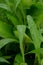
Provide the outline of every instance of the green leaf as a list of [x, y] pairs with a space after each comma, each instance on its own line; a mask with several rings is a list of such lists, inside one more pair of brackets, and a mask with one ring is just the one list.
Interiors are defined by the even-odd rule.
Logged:
[[21, 16], [22, 14], [22, 19], [24, 20], [23, 23], [26, 24], [26, 14], [22, 1], [21, 1], [20, 5], [18, 7], [20, 10]]
[[21, 64], [17, 63], [14, 63], [14, 65], [28, 65], [25, 63], [19, 63]]
[[19, 65], [28, 65], [26, 63], [22, 63]]
[[43, 65], [43, 58], [41, 61], [41, 65]]
[[41, 38], [41, 35], [38, 29], [37, 28], [37, 27], [31, 16], [28, 15], [27, 17], [28, 27], [30, 31], [32, 39], [36, 49], [39, 48], [40, 48], [41, 40], [40, 36]]
[[26, 53], [23, 55], [26, 55], [30, 53], [36, 53], [36, 50], [32, 50], [32, 51]]
[[8, 5], [4, 4], [5, 3], [0, 3], [0, 8], [2, 8], [3, 9], [11, 12], [11, 11]]
[[20, 64], [23, 63], [23, 60], [21, 55], [19, 54], [17, 54], [15, 58], [15, 61]]
[[19, 63], [15, 63], [14, 61], [14, 65], [19, 65]]
[[6, 3], [10, 2], [8, 1], [10, 0], [5, 0]]
[[27, 43], [33, 43], [32, 39], [26, 34], [24, 36], [24, 42]]
[[40, 53], [43, 53], [43, 48], [41, 48], [39, 49]]
[[36, 50], [36, 49], [26, 53], [23, 55], [26, 55], [30, 53], [39, 53], [37, 52], [42, 53], [43, 53], [43, 48], [39, 48], [39, 49]]
[[17, 42], [17, 40], [15, 39], [11, 39], [7, 38], [9, 39], [4, 39], [0, 40], [0, 49], [6, 45], [7, 44], [11, 42]]
[[0, 57], [0, 62], [10, 63], [7, 61], [7, 60], [2, 57]]
[[43, 43], [43, 34], [42, 36], [43, 32], [43, 29], [38, 30], [40, 31], [41, 35], [40, 38], [41, 36], [41, 40]]
[[24, 25], [18, 25], [17, 28], [18, 32], [18, 36], [20, 44], [21, 54], [22, 52], [23, 61], [23, 63], [25, 59], [24, 58], [24, 51], [23, 44], [23, 40], [26, 28], [26, 26]]
[[41, 40], [43, 43], [43, 37], [42, 35]]
[[29, 8], [32, 4], [32, 0], [22, 0], [23, 5], [24, 3], [25, 8]]
[[19, 65], [28, 65], [25, 63], [23, 63], [23, 60], [21, 54], [17, 54], [19, 55], [16, 55], [15, 60], [16, 63], [13, 64], [16, 65], [18, 64]]
[[11, 56], [1, 56], [6, 59], [11, 59], [13, 57]]
[[39, 28], [40, 26], [43, 21], [43, 12], [41, 12], [37, 17], [36, 22], [38, 23], [36, 23], [38, 26]]
[[28, 27], [30, 31], [33, 42], [36, 50], [36, 55], [38, 59], [38, 64], [40, 64], [40, 51], [39, 51], [41, 43], [41, 35], [38, 29], [37, 28], [37, 27], [31, 16], [28, 15], [27, 17]]
[[11, 21], [13, 24], [15, 26], [19, 24], [20, 24], [18, 19], [12, 15], [7, 13], [8, 14], [6, 14], [9, 20], [11, 20]]
[[[23, 38], [24, 43], [33, 43], [31, 38], [25, 33], [24, 36], [24, 40]], [[18, 39], [18, 31], [16, 29], [14, 32], [14, 34]]]
[[13, 32], [12, 31], [12, 27], [6, 23], [1, 21], [0, 22], [0, 36], [6, 38], [14, 38]]
[[21, 1], [22, 0], [16, 0], [14, 1], [15, 9], [16, 10]]
[[17, 28], [18, 32], [18, 36], [20, 43], [23, 43], [23, 38], [25, 33], [26, 27], [25, 25], [18, 25]]
[[16, 15], [19, 21], [18, 20], [20, 26], [21, 25], [23, 24], [23, 18], [20, 8], [18, 7], [15, 12]]

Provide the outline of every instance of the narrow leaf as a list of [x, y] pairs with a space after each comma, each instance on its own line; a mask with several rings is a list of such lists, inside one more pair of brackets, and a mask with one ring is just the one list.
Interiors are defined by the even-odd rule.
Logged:
[[11, 42], [17, 42], [17, 40], [15, 39], [3, 39], [1, 40], [0, 41], [0, 49], [6, 45], [7, 44]]
[[8, 14], [6, 14], [9, 20], [11, 20], [11, 22], [12, 22], [14, 26], [20, 24], [18, 19], [10, 14], [6, 13]]
[[0, 62], [10, 63], [7, 61], [7, 60], [2, 57], [0, 57]]
[[15, 9], [16, 10], [21, 1], [22, 0], [16, 0], [14, 1]]
[[0, 8], [4, 9], [11, 12], [11, 11], [8, 5], [4, 4], [5, 3], [0, 3]]

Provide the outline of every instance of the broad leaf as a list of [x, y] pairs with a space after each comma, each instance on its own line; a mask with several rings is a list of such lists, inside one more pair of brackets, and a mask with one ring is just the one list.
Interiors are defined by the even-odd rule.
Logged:
[[12, 31], [12, 27], [6, 23], [1, 21], [0, 22], [0, 36], [6, 38], [14, 38], [13, 32]]
[[17, 28], [18, 32], [18, 36], [20, 43], [23, 43], [23, 38], [25, 33], [26, 27], [25, 25], [18, 25]]
[[30, 30], [31, 36], [33, 40], [33, 42], [35, 46], [35, 48], [40, 48], [41, 40], [40, 35], [41, 37], [39, 30], [38, 30], [36, 25], [31, 16], [28, 15], [27, 17], [28, 27]]
[[18, 32], [18, 36], [20, 44], [21, 54], [22, 52], [23, 61], [23, 63], [25, 59], [24, 58], [24, 53], [23, 42], [23, 38], [25, 33], [26, 27], [25, 25], [18, 25], [17, 28]]
[[41, 43], [41, 35], [38, 29], [37, 28], [37, 27], [31, 16], [28, 15], [27, 17], [28, 27], [30, 30], [31, 36], [36, 50], [36, 55], [38, 59], [38, 63], [40, 64], [40, 51], [39, 51]]
[[23, 60], [21, 55], [20, 54], [16, 55], [15, 60], [15, 61], [20, 64], [21, 63], [23, 63]]
[[25, 63], [23, 63], [23, 60], [21, 54], [17, 54], [19, 55], [16, 55], [15, 60], [16, 63], [13, 64], [16, 65], [18, 64], [19, 65], [28, 65]]

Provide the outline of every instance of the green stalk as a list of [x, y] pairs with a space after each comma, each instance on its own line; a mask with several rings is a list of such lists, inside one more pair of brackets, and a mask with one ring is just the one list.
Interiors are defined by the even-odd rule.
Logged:
[[25, 63], [24, 51], [23, 45], [24, 44], [20, 43], [20, 48], [23, 59], [23, 63]]

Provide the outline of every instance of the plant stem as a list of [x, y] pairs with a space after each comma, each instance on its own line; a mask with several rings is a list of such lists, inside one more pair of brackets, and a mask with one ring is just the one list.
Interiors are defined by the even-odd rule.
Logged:
[[25, 62], [24, 51], [23, 45], [24, 44], [20, 43], [20, 47], [23, 59], [24, 64]]

